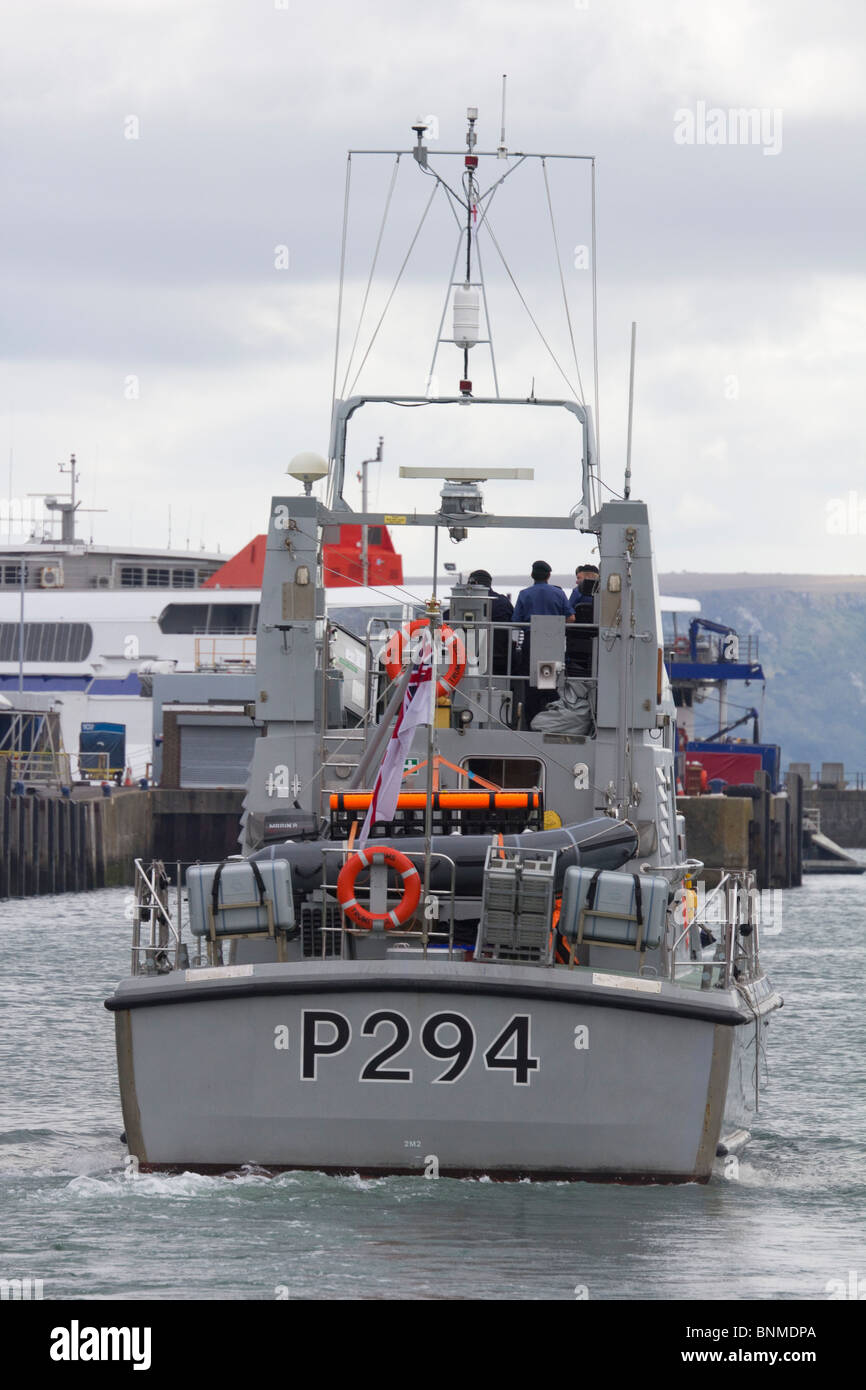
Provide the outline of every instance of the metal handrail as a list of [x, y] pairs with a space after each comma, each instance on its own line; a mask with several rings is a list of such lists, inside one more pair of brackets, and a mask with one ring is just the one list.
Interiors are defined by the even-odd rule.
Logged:
[[[164, 868], [162, 861], [150, 861], [149, 871], [139, 857], [134, 860], [136, 900], [133, 912], [132, 975], [139, 975], [142, 961], [148, 959], [148, 952], [173, 951], [173, 960], [169, 968], [177, 968], [182, 946], [183, 910], [181, 862], [175, 860], [177, 871], [177, 926], [158, 895], [170, 885], [157, 885], [157, 873]], [[141, 943], [141, 926], [146, 919], [150, 925], [150, 942]], [[167, 930], [168, 935], [173, 941], [160, 941], [156, 939], [158, 924]], [[146, 893], [148, 900], [143, 901]]]
[[[421, 938], [426, 959], [428, 939], [433, 938], [447, 939], [449, 960], [453, 957], [454, 941], [454, 905], [456, 894], [456, 863], [450, 856], [435, 850], [431, 855], [431, 862], [438, 860], [450, 865], [449, 924], [447, 933], [428, 930], [424, 916], [420, 930], [402, 929], [387, 933], [390, 938], [411, 937]], [[348, 926], [346, 914], [340, 905], [341, 920], [339, 928], [329, 927], [322, 923], [323, 942], [326, 931], [333, 933], [339, 931], [345, 936], [357, 935], [362, 937], [370, 934], [364, 929], [358, 929]], [[339, 854], [345, 863], [354, 851], [347, 841], [331, 846], [323, 846], [323, 854]], [[337, 890], [336, 880], [330, 885], [326, 868], [323, 874], [322, 887], [324, 892]], [[401, 851], [411, 860], [424, 860], [424, 851]], [[375, 840], [367, 846], [371, 850], [375, 848]], [[421, 903], [419, 910], [423, 911], [425, 904]], [[431, 893], [431, 898], [437, 896]]]
[[226, 632], [196, 636], [194, 647], [194, 660], [196, 668], [218, 669], [219, 665], [242, 665], [246, 668], [253, 669], [256, 663], [256, 638], [255, 634]]
[[[500, 692], [506, 697], [516, 696], [518, 690], [528, 689], [531, 682], [530, 672], [518, 668], [522, 663], [522, 643], [530, 624], [526, 622], [502, 622], [487, 620], [452, 625], [450, 619], [447, 624], [457, 633], [466, 649], [465, 635], [470, 631], [482, 638], [475, 645], [486, 670], [480, 671], [467, 668], [465, 678], [483, 681], [482, 691], [487, 698], [486, 710], [479, 699], [473, 699], [461, 685], [454, 688], [469, 705], [473, 705], [493, 719], [490, 713], [494, 692]], [[382, 690], [376, 690], [376, 677], [379, 673], [382, 652], [397, 630], [406, 641], [408, 620], [395, 627], [394, 621], [373, 616], [367, 622], [365, 684], [366, 731], [375, 726], [374, 699], [377, 705], [383, 696]], [[560, 682], [577, 681], [587, 686], [590, 692], [597, 688], [598, 678], [592, 674], [568, 670], [568, 643], [563, 648]], [[494, 637], [497, 632], [506, 632], [511, 636], [507, 646], [505, 671], [494, 671]], [[580, 624], [566, 627], [566, 636], [574, 634], [598, 640], [599, 624]], [[497, 722], [506, 727], [511, 726], [500, 716]]]
[[[131, 975], [142, 974], [142, 964], [163, 951], [170, 969], [177, 969], [179, 960], [186, 947], [183, 938], [183, 869], [200, 861], [170, 861], [169, 866], [158, 860], [146, 864], [139, 858], [134, 861], [136, 898], [133, 916], [132, 963]], [[456, 884], [456, 863], [450, 856], [437, 851], [432, 858], [450, 865], [448, 931], [429, 930], [424, 917], [420, 928], [390, 933], [395, 939], [406, 937], [420, 939], [423, 943], [425, 958], [429, 939], [447, 940], [449, 960], [453, 957], [455, 920], [454, 907]], [[158, 884], [158, 873], [170, 867], [176, 870], [176, 909], [174, 917], [159, 896], [161, 890], [165, 894], [172, 884]], [[323, 953], [325, 934], [339, 932], [346, 935], [365, 935], [346, 925], [346, 918], [341, 907], [341, 923], [339, 929], [322, 923]], [[345, 860], [351, 852], [347, 842], [323, 847], [323, 854], [338, 854]], [[323, 871], [322, 890], [336, 892], [336, 883], [329, 885], [326, 866]], [[142, 941], [142, 924], [149, 922], [149, 940]], [[158, 926], [167, 929], [168, 941], [158, 940]], [[414, 851], [406, 855], [412, 860], [423, 859], [423, 852]], [[202, 961], [203, 938], [196, 961]], [[143, 901], [138, 895], [147, 895], [148, 901]]]
[[[723, 987], [729, 987], [738, 958], [748, 963], [750, 975], [760, 974], [758, 927], [753, 911], [754, 873], [749, 870], [723, 871], [720, 881], [705, 900], [703, 905], [675, 940], [670, 953], [670, 980], [675, 983], [680, 967], [691, 969], [700, 964], [705, 972], [721, 968]], [[723, 925], [723, 955], [711, 961], [698, 961], [676, 962], [676, 949], [692, 928], [706, 924], [706, 915], [709, 905], [722, 894], [724, 889], [725, 919]], [[741, 920], [740, 908], [743, 892], [747, 904], [745, 920]], [[748, 949], [742, 949], [743, 935], [749, 943]], [[746, 934], [741, 932], [742, 927], [748, 927]]]

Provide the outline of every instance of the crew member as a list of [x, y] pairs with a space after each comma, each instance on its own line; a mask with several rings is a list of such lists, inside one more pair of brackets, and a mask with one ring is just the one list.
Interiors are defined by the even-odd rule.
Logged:
[[[575, 622], [574, 612], [561, 587], [549, 584], [551, 568], [546, 561], [535, 561], [531, 570], [532, 586], [520, 591], [513, 613], [513, 622], [523, 622], [536, 615], [562, 615], [568, 625]], [[530, 630], [527, 626], [523, 632], [522, 655], [520, 665], [524, 689], [523, 699], [525, 724], [529, 727], [535, 715], [549, 703], [557, 698], [557, 690], [540, 691], [528, 682], [530, 667]]]
[[575, 628], [566, 634], [566, 671], [568, 675], [591, 676], [593, 639], [591, 634], [582, 635], [580, 626], [593, 624], [595, 616], [594, 597], [598, 587], [599, 575], [596, 566], [587, 566], [577, 571], [578, 583], [570, 598], [575, 617]]
[[577, 607], [587, 602], [587, 591], [581, 587], [587, 580], [594, 579], [595, 587], [589, 592], [594, 594], [597, 589], [599, 578], [599, 568], [592, 564], [581, 564], [576, 571], [576, 585], [569, 597], [569, 602], [576, 611]]
[[[468, 584], [486, 587], [491, 600], [490, 611], [490, 621], [494, 623], [511, 623], [513, 614], [513, 606], [509, 597], [492, 590], [492, 577], [486, 570], [476, 569], [468, 577]], [[505, 674], [508, 670], [508, 656], [510, 633], [504, 629], [493, 632], [492, 655], [492, 674]]]
[[[509, 597], [492, 589], [492, 577], [485, 569], [475, 569], [468, 577], [467, 584], [486, 588], [491, 600], [489, 621], [495, 623], [508, 623], [512, 622], [513, 606]], [[493, 632], [493, 652], [491, 669], [493, 674], [505, 674], [508, 670], [508, 653], [510, 633], [505, 629]], [[450, 607], [443, 611], [443, 618], [446, 622], [450, 620]]]

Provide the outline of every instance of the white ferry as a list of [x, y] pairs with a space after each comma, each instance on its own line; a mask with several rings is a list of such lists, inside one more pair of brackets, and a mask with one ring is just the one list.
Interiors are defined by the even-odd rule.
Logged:
[[[93, 545], [76, 535], [78, 473], [74, 454], [64, 472], [72, 476], [69, 496], [50, 496], [29, 515], [30, 538], [0, 542], [0, 751], [14, 735], [14, 712], [56, 712], [72, 778], [97, 777], [118, 780], [150, 778], [153, 761], [152, 677], [157, 674], [197, 672], [253, 673], [265, 538], [257, 537], [230, 559], [215, 552]], [[345, 577], [354, 587], [332, 589], [339, 612], [364, 605], [398, 619], [411, 596], [404, 589], [357, 588], [360, 528], [348, 526], [329, 549], [333, 560], [332, 586]], [[368, 541], [368, 577], [402, 580], [400, 564], [389, 539], [372, 529]], [[353, 666], [349, 652], [334, 653], [346, 668]], [[349, 681], [345, 692], [351, 716], [353, 691]], [[20, 527], [21, 517], [6, 519]]]

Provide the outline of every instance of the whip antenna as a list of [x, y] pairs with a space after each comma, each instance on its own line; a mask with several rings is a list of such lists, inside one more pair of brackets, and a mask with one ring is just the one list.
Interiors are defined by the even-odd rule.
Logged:
[[502, 159], [507, 158], [507, 150], [505, 142], [505, 120], [506, 98], [506, 85], [507, 75], [502, 74], [502, 96], [501, 123], [500, 142], [497, 151], [497, 158]]
[[631, 472], [632, 428], [633, 420], [634, 386], [635, 354], [636, 338], [636, 322], [633, 322], [631, 328], [631, 343], [629, 389], [628, 418], [627, 446], [624, 495], [627, 500], [630, 496]]

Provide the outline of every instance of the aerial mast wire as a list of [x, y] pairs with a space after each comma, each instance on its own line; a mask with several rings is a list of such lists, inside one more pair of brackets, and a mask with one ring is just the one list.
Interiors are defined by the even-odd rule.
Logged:
[[592, 316], [594, 380], [595, 426], [596, 473], [600, 484], [601, 479], [600, 458], [600, 422], [599, 399], [598, 344], [597, 264], [596, 178], [596, 163], [594, 155], [591, 159], [591, 232]]
[[624, 498], [629, 500], [631, 487], [631, 461], [634, 391], [635, 354], [636, 344], [636, 322], [633, 321], [631, 327], [631, 341], [629, 387], [627, 445], [624, 489]]
[[344, 282], [351, 175], [351, 160], [352, 156], [350, 151], [347, 157], [347, 162], [344, 195], [344, 204], [341, 247], [337, 316], [336, 338], [332, 390], [332, 411], [336, 398], [337, 382]]
[[498, 399], [500, 394], [493, 341], [493, 333], [486, 292], [480, 249], [480, 240], [478, 236], [478, 228], [476, 228], [476, 236], [475, 245], [478, 270], [488, 336], [495, 395]]
[[541, 163], [555, 253], [572, 353], [576, 372], [580, 404], [585, 405], [585, 400], [575, 342], [572, 322], [562, 267], [548, 178], [546, 158], [542, 158]]
[[415, 246], [438, 189], [438, 182], [432, 190], [398, 272], [386, 302], [349, 389], [350, 395], [353, 393], [391, 304], [404, 272]]
[[348, 360], [341, 393], [345, 394], [351, 368], [360, 335], [381, 246], [396, 181], [401, 157], [399, 152], [396, 157], [391, 179], [387, 194], [381, 222], [368, 277], [354, 338]]

